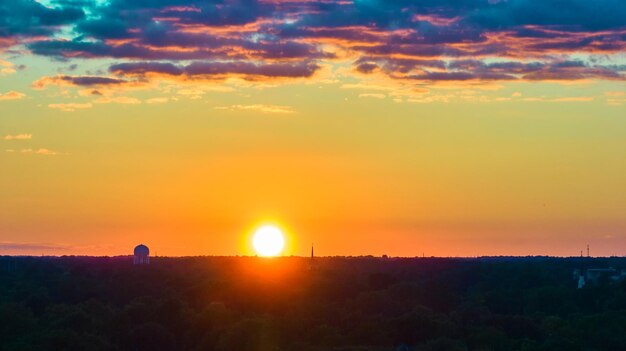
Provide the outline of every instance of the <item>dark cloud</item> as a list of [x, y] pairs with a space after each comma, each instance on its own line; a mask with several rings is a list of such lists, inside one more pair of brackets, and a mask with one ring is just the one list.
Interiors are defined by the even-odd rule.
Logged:
[[512, 80], [516, 78], [511, 75], [497, 73], [485, 72], [448, 71], [449, 72], [427, 72], [422, 74], [411, 76], [409, 78], [418, 80], [433, 81], [456, 81], [479, 80]]
[[[175, 61], [225, 58], [280, 59], [302, 59], [329, 58], [333, 55], [322, 52], [314, 45], [287, 41], [277, 42], [262, 41], [258, 42], [251, 42], [240, 40], [225, 40], [204, 35], [173, 34], [169, 38], [167, 34], [157, 39], [134, 43], [112, 44], [81, 40], [55, 40], [37, 41], [27, 46], [35, 54], [60, 58], [84, 58], [107, 57], [132, 59], [171, 60]], [[186, 49], [180, 49], [181, 45]]]
[[379, 67], [377, 63], [373, 62], [361, 62], [363, 63], [359, 63], [356, 65], [356, 69], [360, 72], [366, 74], [371, 73], [378, 69]]
[[86, 75], [82, 76], [78, 75], [73, 76], [65, 75], [57, 75], [55, 76], [45, 76], [32, 83], [32, 86], [37, 89], [44, 89], [48, 86], [53, 85], [59, 85], [57, 86], [68, 85], [82, 87], [92, 87], [97, 88], [121, 86], [128, 84], [138, 83], [135, 81], [130, 81], [116, 77], [98, 76], [92, 76]]
[[140, 62], [138, 63], [124, 63], [112, 65], [109, 69], [112, 73], [123, 75], [145, 75], [151, 73], [155, 73], [176, 76], [184, 74], [184, 68], [179, 67], [172, 63], [150, 62]]
[[84, 17], [83, 9], [69, 5], [64, 7], [46, 7], [39, 3], [33, 0], [12, 0], [0, 2], [0, 37], [25, 36], [33, 36], [50, 35], [55, 32], [55, 27], [68, 24], [71, 24]]
[[522, 0], [497, 1], [489, 6], [478, 8], [471, 12], [467, 18], [468, 22], [491, 29], [498, 29], [529, 25], [550, 26], [569, 26], [583, 30], [601, 30], [623, 28], [626, 24], [626, 2], [622, 0], [601, 0], [597, 1], [581, 0], [544, 0], [540, 1]]
[[110, 67], [111, 72], [118, 75], [136, 75], [159, 74], [175, 76], [184, 76], [192, 78], [228, 75], [233, 74], [237, 75], [282, 78], [311, 77], [319, 67], [316, 63], [312, 62], [280, 63], [271, 63], [259, 64], [243, 61], [232, 61], [230, 62], [194, 62], [185, 66], [179, 66], [169, 63], [141, 62], [117, 64]]
[[398, 55], [410, 56], [423, 58], [447, 56], [454, 57], [471, 56], [475, 54], [475, 50], [464, 50], [460, 48], [450, 47], [443, 45], [433, 45], [411, 44], [404, 45], [388, 44], [381, 44], [379, 45], [359, 45], [351, 47], [354, 50], [362, 52], [369, 55], [389, 56]]
[[246, 62], [208, 63], [200, 62], [196, 62], [189, 65], [185, 68], [186, 73], [190, 75], [207, 75], [226, 74], [231, 73], [236, 74], [265, 76], [270, 77], [310, 77], [320, 67], [312, 62], [283, 63], [257, 64]]
[[129, 31], [128, 24], [118, 17], [113, 19], [103, 19], [87, 20], [77, 23], [76, 29], [83, 35], [96, 38], [115, 39], [129, 38], [133, 36]]
[[387, 72], [408, 73], [416, 69], [430, 68], [441, 69], [445, 69], [446, 65], [444, 61], [438, 60], [417, 59], [405, 58], [373, 57], [368, 57], [367, 56], [359, 58], [356, 63], [358, 66], [375, 64], [378, 67], [382, 67], [383, 70]]
[[92, 86], [113, 85], [117, 85], [127, 83], [127, 81], [120, 79], [108, 77], [92, 76], [61, 76], [57, 79], [64, 81], [73, 85], [82, 86]]
[[[396, 79], [437, 81], [441, 80], [588, 79], [623, 79], [623, 72], [614, 64], [585, 63], [568, 67], [564, 66], [571, 56], [583, 54], [613, 54], [626, 50], [626, 0], [440, 0], [351, 0], [213, 0], [199, 1], [177, 0], [113, 0], [101, 3], [79, 0], [57, 0], [48, 8], [32, 0], [17, 0], [0, 4], [0, 47], [9, 47], [25, 41], [18, 39], [27, 35], [32, 38], [26, 46], [35, 54], [66, 60], [103, 58], [119, 60], [111, 68], [112, 73], [128, 75], [162, 74], [171, 76], [208, 77], [231, 74], [271, 77], [310, 77], [323, 61], [335, 59], [332, 48], [337, 48], [354, 58], [355, 71], [364, 74], [380, 72]], [[60, 39], [55, 33], [72, 31], [74, 39]]]

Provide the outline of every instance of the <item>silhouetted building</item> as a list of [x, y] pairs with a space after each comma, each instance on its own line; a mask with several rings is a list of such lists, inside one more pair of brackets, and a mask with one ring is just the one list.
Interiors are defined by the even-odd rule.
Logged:
[[139, 245], [134, 248], [134, 264], [137, 265], [145, 265], [149, 264], [150, 259], [149, 256], [149, 248], [146, 246], [142, 244]]
[[581, 274], [580, 276], [579, 274], [578, 281], [578, 288], [580, 289], [584, 287], [586, 283], [585, 282], [584, 276]]
[[611, 282], [618, 282], [626, 279], [626, 270], [620, 270], [610, 267], [608, 268], [591, 268], [583, 270], [578, 269], [574, 270], [574, 279], [578, 281], [578, 288], [582, 288], [587, 285], [592, 284], [597, 284], [602, 281]]
[[1, 266], [0, 264], [1, 269], [7, 272], [12, 272], [16, 271], [17, 265], [17, 261], [12, 258], [8, 257], [6, 258], [0, 258], [0, 262], [2, 262]]

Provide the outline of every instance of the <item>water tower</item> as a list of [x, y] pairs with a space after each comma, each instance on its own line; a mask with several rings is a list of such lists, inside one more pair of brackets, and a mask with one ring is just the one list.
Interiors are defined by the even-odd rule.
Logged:
[[149, 264], [149, 248], [146, 246], [142, 244], [139, 245], [134, 248], [134, 264], [137, 265], [145, 265]]

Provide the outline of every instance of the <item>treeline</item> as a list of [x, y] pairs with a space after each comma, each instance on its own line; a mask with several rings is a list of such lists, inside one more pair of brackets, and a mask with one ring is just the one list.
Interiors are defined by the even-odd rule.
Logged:
[[521, 258], [453, 259], [317, 258], [313, 264], [306, 258], [280, 258], [272, 259], [227, 257], [153, 258], [149, 266], [133, 266], [131, 257], [105, 258], [72, 257], [50, 258], [26, 258], [0, 257], [0, 350], [226, 350], [230, 351], [301, 350], [529, 350], [626, 350], [626, 283], [601, 283], [578, 290], [572, 275], [574, 268], [597, 267], [626, 267], [626, 260], [621, 258], [599, 259]]

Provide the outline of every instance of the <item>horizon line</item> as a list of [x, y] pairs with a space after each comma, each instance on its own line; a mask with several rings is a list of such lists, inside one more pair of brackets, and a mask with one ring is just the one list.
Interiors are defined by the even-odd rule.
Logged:
[[[403, 256], [381, 255], [341, 255], [315, 256], [315, 258], [367, 258], [390, 259], [469, 259], [492, 258], [626, 258], [626, 254], [622, 256], [613, 255], [609, 256], [570, 256], [548, 255], [491, 255], [469, 256]], [[266, 259], [289, 258], [298, 258], [311, 259], [311, 256], [289, 255], [271, 256], [273, 257], [254, 255], [183, 255], [179, 256], [173, 255], [161, 255], [157, 256], [150, 256], [150, 258], [259, 258]], [[22, 255], [0, 254], [0, 258], [10, 257], [21, 258], [62, 258], [66, 257], [85, 258], [120, 258], [133, 257], [133, 254], [123, 255], [49, 255], [45, 254], [39, 255]]]

